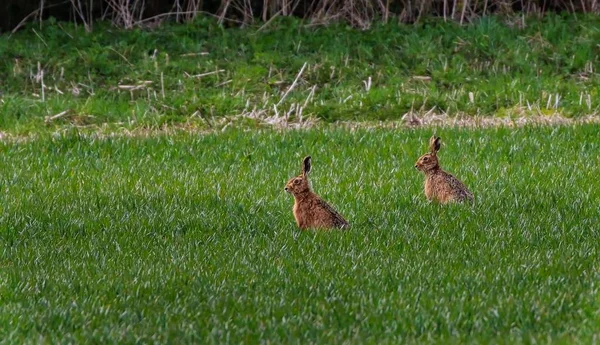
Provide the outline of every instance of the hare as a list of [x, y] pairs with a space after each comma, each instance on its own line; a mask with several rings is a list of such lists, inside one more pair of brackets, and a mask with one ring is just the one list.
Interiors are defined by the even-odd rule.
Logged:
[[310, 189], [308, 176], [311, 170], [311, 156], [306, 156], [303, 161], [302, 172], [300, 175], [289, 180], [283, 190], [292, 194], [295, 200], [293, 211], [295, 219], [299, 228], [303, 230], [310, 228], [346, 228], [349, 224], [340, 214]]
[[441, 169], [436, 153], [440, 150], [441, 144], [441, 138], [432, 135], [430, 142], [430, 152], [423, 155], [416, 161], [415, 168], [424, 172], [426, 178], [424, 188], [425, 194], [428, 200], [433, 200], [441, 203], [471, 201], [472, 203], [474, 196], [462, 182], [452, 175]]

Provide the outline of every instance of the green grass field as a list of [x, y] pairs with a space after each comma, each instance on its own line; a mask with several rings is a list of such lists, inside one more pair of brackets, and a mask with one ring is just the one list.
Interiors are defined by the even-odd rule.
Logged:
[[[422, 192], [423, 176], [414, 169], [414, 162], [425, 149], [432, 130], [348, 130], [325, 128], [302, 131], [253, 131], [229, 130], [214, 135], [182, 134], [144, 138], [118, 137], [87, 137], [74, 133], [0, 144], [0, 343], [322, 343], [592, 343], [600, 331], [599, 294], [600, 146], [597, 126], [578, 126], [482, 130], [436, 129], [444, 141], [440, 157], [442, 166], [462, 179], [476, 195], [476, 206], [458, 205], [441, 206], [427, 202]], [[353, 223], [350, 231], [298, 231], [293, 221], [291, 196], [282, 192], [285, 181], [299, 172], [301, 159], [306, 153], [313, 155], [312, 187]]]
[[259, 26], [241, 28], [222, 28], [212, 19], [202, 18], [187, 25], [165, 25], [155, 30], [120, 30], [99, 22], [92, 33], [86, 33], [83, 27], [49, 21], [31, 25], [12, 36], [0, 35], [0, 130], [20, 134], [27, 134], [71, 126], [142, 128], [157, 128], [167, 125], [207, 128], [219, 127], [242, 118], [248, 123], [297, 122], [311, 118], [326, 122], [400, 119], [407, 112], [508, 117], [558, 115], [574, 118], [600, 113], [600, 44], [600, 17], [593, 15], [548, 15], [543, 18], [527, 17], [523, 29], [516, 24], [524, 18], [486, 17], [464, 26], [428, 19], [417, 25], [375, 25], [370, 30], [360, 31], [340, 24], [317, 28], [290, 18], [280, 18], [259, 32]]

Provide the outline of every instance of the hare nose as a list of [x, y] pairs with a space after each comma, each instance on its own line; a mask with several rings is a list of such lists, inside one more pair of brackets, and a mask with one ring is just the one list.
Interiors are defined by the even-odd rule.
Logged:
[[418, 164], [414, 164], [416, 165], [413, 167], [418, 168]]
[[288, 187], [286, 187], [285, 186], [284, 191], [288, 191]]

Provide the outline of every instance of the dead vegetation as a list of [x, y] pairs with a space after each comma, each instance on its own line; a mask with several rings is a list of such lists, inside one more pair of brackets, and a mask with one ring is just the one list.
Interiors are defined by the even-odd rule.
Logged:
[[120, 137], [127, 137], [146, 138], [179, 134], [206, 135], [223, 132], [234, 129], [239, 130], [276, 130], [280, 131], [337, 128], [341, 128], [352, 131], [361, 129], [388, 130], [418, 128], [465, 128], [470, 129], [493, 128], [517, 128], [529, 126], [555, 127], [562, 126], [571, 126], [593, 124], [600, 125], [600, 114], [592, 114], [574, 118], [568, 118], [557, 113], [547, 116], [543, 115], [531, 116], [527, 115], [508, 117], [482, 117], [466, 115], [452, 117], [445, 114], [431, 113], [420, 114], [408, 113], [398, 121], [348, 121], [331, 124], [320, 121], [313, 117], [308, 118], [303, 121], [288, 121], [285, 116], [275, 117], [262, 117], [254, 113], [250, 112], [244, 116], [228, 117], [207, 120], [199, 119], [191, 120], [186, 123], [165, 124], [159, 127], [128, 127], [124, 124], [85, 125], [81, 117], [70, 116], [66, 113], [47, 118], [46, 121], [50, 122], [61, 119], [71, 123], [47, 132], [35, 132], [27, 134], [18, 134], [0, 131], [0, 142], [25, 142], [38, 139], [42, 137], [53, 137], [76, 133], [81, 136], [97, 138]]
[[[561, 0], [553, 2], [529, 0], [514, 1], [498, 0], [257, 0], [94, 0], [36, 1], [37, 9], [27, 15], [23, 14], [16, 25], [11, 25], [13, 32], [19, 29], [25, 22], [40, 21], [50, 15], [67, 18], [83, 25], [87, 31], [91, 31], [95, 20], [108, 20], [118, 27], [129, 29], [140, 27], [156, 27], [166, 20], [181, 22], [193, 20], [199, 15], [215, 16], [221, 24], [246, 25], [262, 22], [266, 26], [277, 17], [294, 16], [304, 18], [308, 25], [322, 25], [341, 21], [346, 22], [357, 28], [367, 29], [376, 21], [388, 22], [415, 23], [429, 16], [438, 17], [446, 21], [454, 21], [464, 24], [490, 14], [499, 14], [506, 16], [508, 25], [520, 27], [525, 25], [525, 17], [531, 15], [543, 16], [547, 12], [600, 13], [600, 5], [598, 0], [582, 0], [577, 2]], [[24, 2], [30, 6], [35, 3], [31, 0]], [[12, 3], [18, 0], [8, 0], [8, 7]]]

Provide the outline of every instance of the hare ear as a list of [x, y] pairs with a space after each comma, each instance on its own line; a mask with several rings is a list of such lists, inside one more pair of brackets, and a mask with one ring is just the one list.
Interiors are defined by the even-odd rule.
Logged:
[[306, 156], [303, 161], [302, 174], [302, 175], [306, 176], [310, 173], [311, 167], [311, 156]]
[[441, 139], [440, 137], [432, 136], [430, 139], [430, 153], [435, 154], [440, 150], [441, 144]]

